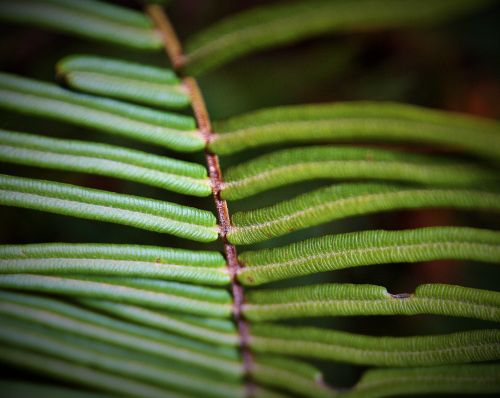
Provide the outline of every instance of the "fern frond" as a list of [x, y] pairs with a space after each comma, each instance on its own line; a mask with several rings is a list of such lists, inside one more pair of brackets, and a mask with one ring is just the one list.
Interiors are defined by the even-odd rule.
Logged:
[[129, 245], [78, 244], [55, 244], [6, 245], [0, 246], [0, 274], [15, 273], [22, 273], [68, 275], [72, 274], [152, 278], [211, 285], [227, 285], [230, 280], [224, 259], [220, 253], [216, 252], [184, 250], [160, 247]]
[[207, 303], [226, 304], [232, 304], [232, 299], [230, 294], [225, 288], [204, 286], [195, 284], [183, 283], [167, 281], [156, 278], [144, 278], [105, 276], [83, 275], [74, 275], [75, 279], [86, 281], [103, 283], [115, 286], [135, 288], [150, 292], [156, 292], [191, 299], [203, 301]]
[[230, 17], [217, 23], [193, 37], [187, 44], [187, 71], [196, 75], [250, 52], [336, 31], [348, 31], [358, 28], [404, 27], [429, 23], [451, 17], [482, 5], [486, 1], [454, 0], [443, 0], [437, 3], [430, 1], [364, 0], [355, 2], [343, 1], [314, 0], [316, 1], [303, 1], [260, 7]]
[[137, 358], [130, 357], [113, 352], [98, 351], [81, 340], [71, 339], [73, 341], [65, 341], [64, 334], [48, 330], [44, 332], [26, 330], [26, 324], [3, 319], [2, 327], [0, 331], [0, 340], [5, 344], [30, 350], [79, 364], [88, 366], [120, 375], [126, 377], [160, 386], [169, 390], [171, 389], [192, 394], [202, 394], [211, 397], [225, 397], [230, 398], [242, 396], [242, 387], [223, 380], [219, 381], [196, 374], [190, 374], [174, 368], [171, 364], [165, 363], [160, 366], [159, 364], [144, 362]]
[[500, 194], [486, 191], [445, 188], [424, 188], [385, 184], [363, 183], [346, 183], [326, 187], [315, 190], [265, 208], [235, 213], [233, 217], [233, 226], [228, 234], [229, 241], [235, 244], [248, 244], [287, 234], [293, 231], [313, 226], [351, 216], [401, 209], [430, 208], [443, 207], [466, 210], [500, 211]]
[[371, 369], [365, 372], [360, 381], [350, 390], [338, 390], [328, 389], [322, 382], [313, 383], [300, 379], [297, 374], [292, 375], [266, 368], [257, 357], [257, 361], [254, 376], [258, 381], [266, 385], [287, 389], [304, 397], [315, 398], [381, 398], [385, 397], [440, 393], [457, 394], [491, 394], [500, 392], [500, 384], [498, 376], [500, 370], [500, 366], [496, 364], [454, 365], [450, 366], [421, 367], [386, 369]]
[[[186, 90], [177, 80], [171, 70], [141, 66], [141, 65], [113, 59], [81, 56], [72, 56], [59, 62], [57, 66], [57, 75], [70, 87], [86, 92], [160, 107], [178, 109], [184, 108], [190, 104], [190, 99]], [[161, 81], [157, 78], [163, 74], [166, 75]]]
[[[76, 302], [68, 303], [58, 299], [35, 295], [3, 291], [0, 294], [0, 300], [9, 303], [42, 311], [66, 318], [114, 331], [126, 333], [131, 335], [145, 338], [149, 341], [153, 341], [177, 345], [181, 348], [209, 353], [213, 353], [217, 358], [238, 359], [238, 352], [230, 347], [220, 347], [203, 343], [200, 338], [190, 339], [169, 333], [162, 332], [155, 328], [141, 326], [134, 323], [120, 320], [103, 314], [99, 311], [88, 309], [88, 303], [96, 300], [75, 298]], [[205, 321], [197, 323], [208, 325], [213, 329], [221, 330], [227, 327], [228, 319], [204, 318], [178, 314], [186, 319], [195, 320], [203, 319]], [[126, 339], [121, 343], [122, 339], [118, 338], [115, 343], [123, 348], [134, 349], [134, 345], [127, 346]], [[58, 329], [58, 324], [40, 321], [37, 324]], [[96, 340], [110, 343], [114, 342], [111, 338], [107, 340], [103, 337]], [[85, 307], [78, 306], [77, 302], [85, 302]], [[83, 337], [91, 337], [95, 335], [82, 334]], [[97, 333], [95, 336], [108, 336]], [[10, 316], [8, 309], [5, 316]], [[59, 325], [65, 325], [64, 321]]]
[[237, 277], [244, 285], [257, 285], [273, 281], [321, 272], [330, 271], [353, 267], [379, 264], [427, 261], [446, 259], [470, 260], [497, 263], [500, 256], [500, 232], [473, 228], [457, 227], [431, 227], [411, 230], [393, 231], [375, 230], [324, 236], [292, 244], [284, 247], [244, 252], [238, 256], [244, 266]]
[[476, 364], [474, 365], [466, 365], [444, 366], [425, 368], [388, 369], [377, 369], [367, 370], [354, 388], [339, 395], [342, 398], [380, 398], [384, 397], [423, 394], [438, 394], [442, 393], [453, 394], [492, 394], [500, 392], [500, 380], [498, 376], [500, 372], [500, 364]]
[[196, 130], [196, 123], [193, 117], [176, 113], [169, 112], [164, 110], [160, 111], [151, 108], [98, 96], [93, 96], [64, 89], [57, 85], [50, 83], [10, 74], [0, 72], [0, 87], [14, 91], [18, 91], [22, 93], [49, 98], [115, 114], [120, 116], [124, 116], [137, 121], [141, 121], [151, 124], [181, 130]]
[[[192, 125], [192, 119], [177, 115], [171, 116], [167, 114], [159, 116], [159, 112], [155, 112], [136, 105], [121, 103], [117, 101], [70, 92], [53, 85], [11, 75], [0, 73], [0, 107], [25, 114], [44, 117], [95, 129], [110, 134], [114, 134], [179, 151], [190, 152], [201, 150], [205, 145], [205, 140], [199, 132], [192, 130], [183, 131]], [[165, 126], [158, 124], [165, 122]], [[181, 128], [177, 127], [181, 123]]]
[[364, 101], [318, 105], [280, 107], [261, 110], [227, 120], [216, 124], [215, 129], [218, 133], [208, 147], [216, 153], [222, 155], [238, 152], [242, 150], [266, 145], [299, 142], [350, 141], [395, 142], [426, 144], [436, 144], [467, 151], [473, 154], [493, 159], [498, 162], [500, 155], [500, 124], [489, 120], [427, 109], [410, 105], [385, 102], [365, 102]]
[[0, 391], [11, 397], [23, 397], [36, 396], [37, 394], [42, 397], [63, 398], [73, 397], [76, 398], [111, 398], [113, 397], [104, 393], [89, 392], [72, 388], [62, 387], [46, 384], [42, 384], [23, 381], [25, 382], [10, 380], [0, 380]]
[[74, 274], [97, 275], [107, 275], [112, 276], [154, 278], [165, 280], [177, 281], [213, 285], [225, 285], [229, 283], [229, 277], [225, 269], [219, 270], [208, 268], [198, 268], [187, 266], [164, 265], [147, 262], [100, 259], [76, 259], [64, 258], [15, 259], [0, 259], [0, 274], [23, 273], [54, 275], [70, 275]]
[[167, 202], [128, 195], [118, 194], [95, 189], [83, 188], [73, 185], [4, 175], [0, 175], [0, 204], [43, 211], [76, 217], [103, 221], [132, 226], [137, 228], [170, 234], [198, 241], [212, 241], [217, 239], [218, 233], [215, 216], [211, 212]]
[[500, 293], [491, 291], [444, 284], [426, 284], [418, 286], [413, 294], [389, 294], [385, 287], [373, 285], [335, 284], [323, 284], [283, 289], [269, 289], [247, 292], [247, 303], [242, 307], [246, 317], [253, 321], [275, 320], [299, 317], [375, 315], [405, 315], [428, 314], [472, 318], [500, 322]]
[[151, 308], [161, 309], [211, 317], [228, 317], [232, 310], [230, 303], [211, 302], [201, 298], [192, 298], [185, 292], [164, 293], [148, 289], [132, 287], [103, 281], [84, 279], [76, 277], [61, 277], [27, 274], [11, 274], [7, 275], [0, 275], [0, 288], [42, 293], [49, 293], [82, 298], [95, 298], [131, 304], [135, 304]]
[[70, 336], [74, 335], [145, 354], [151, 355], [197, 368], [206, 371], [234, 378], [238, 378], [242, 373], [236, 350], [224, 347], [217, 347], [189, 339], [165, 333], [158, 330], [120, 321], [58, 301], [41, 297], [1, 292], [0, 311], [3, 317], [12, 318], [38, 326], [66, 333]]
[[[199, 73], [253, 51], [333, 32], [347, 32], [360, 29], [401, 28], [444, 20], [485, 5], [490, 0], [415, 0], [303, 1], [259, 7], [215, 24], [189, 42], [185, 54], [170, 21], [159, 6], [146, 4], [146, 15], [95, 0], [21, 0], [0, 5], [0, 21], [38, 26], [109, 44], [94, 51], [119, 57], [84, 55], [64, 56], [55, 69], [60, 86], [0, 72], [0, 109], [72, 125], [93, 135], [108, 134], [179, 152], [199, 152], [190, 158], [205, 156], [207, 169], [198, 164], [111, 145], [78, 141], [0, 130], [0, 162], [100, 175], [202, 197], [213, 194], [219, 222], [211, 211], [174, 203], [43, 180], [0, 175], [0, 204], [122, 225], [202, 242], [221, 240], [225, 253], [133, 245], [43, 243], [0, 246], [0, 361], [25, 379], [30, 374], [120, 396], [156, 398], [236, 397], [271, 398], [299, 397], [362, 398], [424, 393], [500, 392], [500, 366], [443, 365], [500, 360], [500, 330], [494, 328], [425, 336], [389, 337], [321, 329], [314, 317], [428, 314], [500, 322], [500, 292], [451, 285], [423, 284], [412, 293], [390, 294], [384, 286], [339, 283], [310, 285], [310, 280], [293, 287], [248, 288], [257, 285], [336, 270], [367, 265], [452, 259], [498, 263], [500, 258], [500, 232], [472, 228], [440, 227], [398, 231], [369, 231], [318, 237], [281, 247], [237, 253], [236, 244], [255, 243], [349, 216], [404, 209], [443, 208], [499, 212], [500, 122], [395, 103], [359, 102], [283, 107], [258, 111], [212, 124], [199, 84], [189, 73]], [[317, 179], [356, 180], [321, 188], [264, 208], [230, 214], [225, 199], [241, 199], [274, 188]], [[395, 367], [368, 372], [352, 389], [337, 389], [324, 383], [321, 371], [332, 362]], [[280, 150], [232, 167], [227, 173], [220, 167], [219, 156], [266, 146], [298, 143], [322, 145]], [[175, 71], [182, 71], [182, 79], [171, 69], [128, 61], [118, 58], [138, 59], [135, 54], [118, 53], [109, 43], [147, 51], [166, 50]], [[403, 144], [400, 150], [354, 147], [358, 144]], [[304, 317], [307, 322], [266, 323]], [[158, 109], [185, 109], [185, 115]], [[323, 146], [341, 141], [351, 146]], [[458, 156], [439, 155], [452, 151]]]
[[[98, 371], [87, 366], [77, 365], [67, 361], [49, 357], [31, 352], [32, 351], [0, 346], [0, 360], [2, 363], [33, 371], [39, 374], [50, 376], [59, 379], [78, 384], [84, 387], [91, 386], [111, 393], [135, 398], [139, 396], [146, 398], [165, 398], [165, 390], [152, 385], [131, 380], [128, 378], [117, 376], [111, 373]], [[188, 396], [179, 393], [169, 392], [170, 398], [188, 398]]]
[[208, 196], [212, 192], [206, 170], [202, 165], [116, 146], [72, 140], [58, 139], [23, 133], [0, 130], [0, 161], [31, 166], [70, 171], [75, 171], [113, 177], [145, 184], [184, 194], [198, 196]]
[[287, 358], [259, 354], [255, 356], [253, 369], [251, 373], [253, 378], [260, 383], [288, 391], [293, 394], [298, 394], [305, 397], [312, 397], [316, 398], [336, 396], [336, 392], [323, 383], [322, 376], [318, 370], [309, 364]]
[[0, 2], [0, 19], [9, 22], [38, 26], [64, 32], [70, 34], [96, 40], [144, 50], [153, 50], [160, 49], [163, 44], [160, 37], [153, 28], [150, 20], [142, 14], [125, 8], [93, 0], [20, 0], [13, 2]]
[[255, 398], [288, 398], [288, 396], [274, 390], [270, 390], [262, 387], [263, 386], [257, 385], [255, 386], [254, 386], [252, 390]]
[[411, 153], [378, 149], [342, 146], [314, 146], [287, 149], [271, 153], [227, 169], [224, 173], [225, 181], [222, 188], [222, 197], [228, 200], [238, 200], [271, 189], [294, 183], [318, 179], [358, 179], [391, 180], [432, 185], [453, 186], [476, 186], [498, 181], [497, 172], [473, 164], [441, 159], [432, 156], [416, 155]]
[[76, 71], [99, 73], [105, 74], [107, 76], [116, 76], [128, 79], [168, 85], [174, 85], [180, 83], [180, 80], [174, 72], [168, 68], [162, 68], [145, 64], [132, 62], [121, 59], [89, 55], [70, 55], [58, 62], [56, 66], [56, 70], [58, 74], [63, 74]]
[[250, 345], [252, 349], [259, 352], [298, 356], [305, 358], [323, 359], [365, 365], [401, 367], [432, 366], [497, 360], [500, 359], [500, 330], [494, 329], [488, 329], [429, 336], [393, 337], [376, 337], [310, 327], [295, 327], [266, 324], [256, 324], [251, 327]]
[[[83, 299], [82, 303], [90, 307], [130, 321], [169, 332], [177, 333], [182, 336], [189, 337], [194, 339], [224, 346], [238, 346], [240, 343], [240, 338], [233, 323], [221, 319], [199, 318], [189, 317], [171, 313], [155, 311], [137, 306], [123, 304], [107, 301], [87, 299]], [[220, 321], [217, 324], [213, 321]]]

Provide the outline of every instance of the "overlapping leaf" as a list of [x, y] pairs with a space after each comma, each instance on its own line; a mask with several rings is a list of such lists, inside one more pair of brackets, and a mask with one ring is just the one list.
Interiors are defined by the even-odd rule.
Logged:
[[139, 106], [77, 93], [62, 89], [55, 85], [21, 77], [0, 73], [0, 107], [9, 110], [31, 115], [49, 118], [77, 125], [94, 129], [110, 134], [114, 134], [183, 152], [191, 152], [200, 150], [205, 147], [205, 142], [200, 133], [193, 129], [193, 119], [182, 115], [162, 113]]
[[82, 141], [51, 138], [42, 136], [9, 131], [0, 130], [0, 161], [38, 167], [95, 174], [133, 181], [185, 194], [200, 196], [207, 196], [212, 192], [206, 170], [202, 165], [116, 146]]
[[190, 100], [187, 92], [171, 70], [145, 66], [120, 60], [90, 56], [71, 56], [59, 62], [57, 66], [57, 74], [70, 87], [95, 94], [113, 97], [125, 100], [129, 100], [154, 106], [169, 108], [184, 108], [189, 105]]

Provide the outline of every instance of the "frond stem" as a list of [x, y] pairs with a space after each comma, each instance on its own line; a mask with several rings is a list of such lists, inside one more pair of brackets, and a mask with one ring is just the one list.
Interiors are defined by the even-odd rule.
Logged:
[[[213, 140], [214, 134], [203, 96], [196, 80], [189, 76], [184, 76], [183, 84], [190, 97], [193, 111], [199, 129], [206, 141], [205, 155], [220, 228], [219, 233], [220, 237], [223, 242], [227, 265], [231, 279], [231, 288], [233, 296], [233, 309], [234, 319], [237, 326], [240, 339], [240, 346], [244, 370], [246, 378], [246, 396], [251, 397], [255, 395], [255, 386], [250, 377], [254, 362], [253, 356], [249, 347], [249, 327], [243, 315], [242, 310], [245, 299], [243, 286], [239, 283], [237, 276], [241, 267], [238, 258], [236, 247], [226, 239], [231, 226], [231, 221], [226, 200], [221, 198], [221, 190], [223, 186], [223, 179], [218, 156], [208, 148], [208, 144]], [[160, 31], [164, 39], [165, 49], [175, 70], [182, 76], [181, 69], [186, 59], [182, 46], [168, 17], [161, 7], [157, 5], [148, 5], [146, 10]]]

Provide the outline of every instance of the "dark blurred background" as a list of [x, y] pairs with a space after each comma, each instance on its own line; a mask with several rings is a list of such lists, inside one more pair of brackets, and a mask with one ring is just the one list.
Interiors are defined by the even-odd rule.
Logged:
[[[493, 118], [500, 116], [500, 1], [487, 8], [439, 26], [404, 30], [355, 31], [308, 40], [301, 43], [248, 56], [201, 76], [199, 80], [212, 118], [216, 120], [263, 107], [304, 103], [355, 100], [384, 100], [399, 101]], [[96, 242], [145, 244], [195, 248], [207, 248], [206, 244], [196, 244], [172, 237], [119, 226], [5, 207], [0, 209], [0, 243], [69, 242]], [[0, 70], [54, 82], [54, 65], [63, 56], [79, 53], [113, 56], [144, 63], [169, 66], [164, 53], [150, 54], [116, 47], [96, 46], [91, 42], [38, 29], [2, 25], [0, 39]], [[382, 284], [392, 293], [411, 292], [420, 283], [441, 282], [494, 290], [498, 288], [498, 275], [491, 265], [441, 261], [425, 264], [395, 264], [338, 271], [295, 280], [286, 284], [291, 285], [313, 282], [345, 282]], [[277, 246], [318, 235], [378, 228], [393, 229], [438, 225], [468, 225], [495, 229], [500, 219], [487, 214], [430, 210], [395, 212], [366, 217], [355, 217], [302, 231], [252, 247]], [[314, 320], [316, 325], [377, 335], [410, 335], [448, 332], [488, 326], [486, 322], [427, 316], [408, 317], [339, 318]], [[194, 199], [129, 182], [87, 175], [0, 164], [0, 172], [52, 180], [172, 201], [214, 210], [212, 199]], [[268, 1], [220, 1], [185, 0], [171, 2], [168, 12], [182, 40], [227, 15]], [[111, 143], [178, 157], [178, 154], [69, 125], [0, 111], [0, 128]], [[230, 211], [260, 207], [330, 183], [321, 181], [301, 184], [268, 192], [246, 200], [230, 203]], [[337, 386], [347, 386], [355, 382], [363, 368], [318, 362], [328, 381]], [[221, 159], [223, 167], [263, 154], [263, 149]], [[186, 159], [204, 162], [202, 155], [187, 155]], [[133, 1], [116, 1], [122, 4], [137, 6]], [[406, 148], [411, 151], [423, 151], [427, 148]], [[220, 249], [219, 242], [209, 247]]]

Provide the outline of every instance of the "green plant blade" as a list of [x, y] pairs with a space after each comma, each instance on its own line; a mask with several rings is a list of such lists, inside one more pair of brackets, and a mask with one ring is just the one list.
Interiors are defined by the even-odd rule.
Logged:
[[375, 369], [367, 371], [352, 390], [343, 392], [337, 396], [344, 398], [371, 398], [394, 397], [419, 394], [470, 394], [474, 395], [481, 394], [492, 394], [500, 392], [500, 383], [499, 379], [500, 365], [496, 364], [476, 364], [470, 365], [441, 366], [437, 367], [397, 369]]
[[142, 14], [120, 7], [93, 0], [80, 1], [76, 0], [19, 0], [15, 2], [1, 2], [0, 7], [0, 20], [10, 22], [38, 26], [86, 38], [134, 48], [144, 50], [154, 50], [161, 49], [163, 45], [160, 37], [153, 29], [149, 20]]
[[198, 164], [155, 155], [120, 147], [103, 144], [72, 140], [57, 139], [22, 133], [0, 130], [0, 161], [24, 165], [70, 171], [75, 171], [100, 175], [138, 182], [184, 194], [198, 196], [208, 196], [212, 191], [205, 167]]
[[235, 379], [241, 377], [242, 371], [236, 350], [228, 347], [219, 347], [202, 343], [198, 341], [184, 338], [159, 331], [155, 329], [139, 326], [131, 323], [119, 321], [102, 315], [51, 299], [35, 296], [29, 296], [1, 291], [0, 313], [6, 317], [13, 318], [42, 327], [56, 330], [69, 336], [76, 335], [84, 338], [118, 347], [192, 367], [212, 374]]
[[190, 299], [199, 300], [206, 303], [223, 304], [232, 304], [232, 298], [226, 288], [202, 286], [195, 284], [181, 283], [155, 279], [150, 279], [139, 277], [99, 276], [82, 275], [78, 274], [70, 277], [78, 280], [109, 284], [113, 286], [128, 287], [142, 290], [150, 292], [156, 292]]
[[189, 98], [182, 86], [178, 85], [172, 86], [161, 84], [137, 81], [111, 75], [107, 75], [103, 73], [74, 71], [66, 72], [61, 76], [69, 87], [82, 91], [94, 94], [116, 98], [169, 109], [181, 109], [187, 107], [190, 103]]
[[208, 268], [200, 268], [188, 266], [163, 265], [147, 262], [100, 259], [40, 258], [38, 259], [0, 259], [0, 274], [23, 273], [54, 275], [68, 275], [77, 274], [128, 277], [139, 277], [213, 285], [227, 285], [229, 281], [228, 271]]
[[[23, 311], [17, 312], [12, 312], [13, 307], [6, 305], [4, 312], [6, 316], [14, 316], [11, 314], [18, 314], [17, 318], [38, 324], [44, 327], [66, 330], [70, 335], [74, 333], [85, 338], [89, 338], [93, 341], [98, 340], [106, 344], [114, 344], [126, 349], [135, 350], [154, 355], [155, 351], [148, 345], [144, 346], [144, 341], [159, 343], [178, 348], [182, 351], [173, 350], [172, 353], [178, 353], [180, 359], [186, 358], [184, 362], [190, 363], [192, 357], [188, 353], [193, 352], [210, 355], [215, 359], [219, 358], [233, 360], [237, 360], [240, 356], [234, 348], [216, 346], [204, 343], [198, 339], [192, 339], [161, 331], [155, 328], [147, 327], [114, 318], [78, 305], [73, 300], [71, 304], [57, 299], [49, 298], [42, 296], [4, 291], [0, 293], [0, 299], [7, 303], [16, 304]], [[47, 317], [51, 314], [56, 316], [46, 320], [38, 318], [39, 313], [47, 313]], [[207, 320], [223, 322], [230, 322], [230, 319], [203, 318]], [[130, 336], [138, 337], [137, 346], [129, 341]], [[119, 332], [114, 338], [102, 331]], [[90, 301], [93, 299], [79, 299], [75, 296], [76, 302]], [[75, 325], [80, 323], [83, 325], [81, 334]], [[36, 312], [24, 313], [25, 308], [31, 308]], [[240, 373], [228, 371], [229, 376]], [[69, 319], [78, 322], [74, 323], [65, 322]], [[166, 357], [174, 360], [177, 356], [171, 357]], [[89, 325], [93, 327], [85, 329]]]
[[362, 215], [399, 209], [434, 208], [444, 207], [463, 210], [500, 211], [500, 194], [484, 191], [447, 188], [422, 188], [385, 184], [357, 183], [346, 183], [321, 188], [313, 191], [265, 208], [235, 213], [232, 218], [233, 226], [228, 234], [229, 242], [236, 244], [247, 244], [262, 241], [298, 230], [350, 216]]
[[132, 379], [154, 384], [166, 389], [193, 394], [202, 394], [212, 397], [235, 397], [242, 396], [242, 387], [193, 374], [187, 374], [172, 367], [167, 367], [144, 362], [138, 359], [115, 353], [109, 353], [94, 349], [80, 340], [65, 341], [64, 334], [47, 330], [43, 332], [39, 330], [35, 331], [29, 330], [24, 323], [3, 320], [3, 324], [0, 333], [0, 339], [5, 344], [35, 351], [45, 355], [52, 356], [75, 363], [92, 367], [104, 371], [108, 371]]
[[445, 0], [438, 3], [430, 1], [367, 0], [357, 1], [355, 5], [349, 1], [340, 1], [317, 0], [305, 2], [303, 1], [259, 7], [229, 17], [217, 23], [193, 37], [187, 44], [187, 71], [196, 75], [246, 54], [266, 48], [286, 44], [332, 32], [343, 32], [361, 28], [366, 29], [404, 27], [425, 24], [450, 18], [483, 5], [486, 1], [454, 0]]
[[430, 156], [416, 155], [411, 153], [391, 151], [374, 148], [313, 146], [288, 149], [271, 153], [227, 169], [224, 173], [224, 182], [221, 196], [229, 201], [245, 198], [267, 190], [305, 181], [319, 179], [361, 179], [390, 180], [440, 186], [475, 186], [499, 181], [496, 171], [481, 168], [476, 165], [445, 160]]
[[360, 266], [391, 263], [428, 261], [444, 259], [468, 260], [498, 263], [500, 258], [500, 232], [462, 227], [430, 227], [411, 230], [395, 231], [376, 230], [324, 236], [278, 248], [244, 252], [239, 255], [240, 262], [245, 265], [237, 277], [244, 285], [256, 285], [309, 274]]
[[184, 250], [162, 247], [127, 245], [81, 244], [55, 244], [6, 245], [0, 246], [0, 273], [22, 273], [68, 275], [75, 274], [151, 278], [211, 285], [228, 285], [230, 280], [224, 259], [221, 254], [217, 252]]
[[82, 94], [74, 93], [62, 89], [54, 85], [3, 73], [0, 73], [0, 107], [9, 110], [31, 115], [52, 119], [98, 130], [106, 133], [113, 134], [183, 152], [192, 152], [202, 150], [205, 145], [205, 140], [199, 132], [191, 130], [185, 131], [193, 123], [192, 118], [187, 118], [183, 116], [164, 114], [139, 106]]
[[79, 398], [113, 398], [113, 396], [102, 393], [89, 392], [46, 384], [33, 383], [25, 381], [9, 380], [0, 380], [0, 391], [11, 397], [21, 398], [37, 396], [43, 398], [66, 398], [70, 397]]
[[72, 55], [64, 58], [56, 64], [56, 68], [59, 75], [73, 71], [80, 71], [100, 73], [136, 80], [154, 83], [167, 84], [177, 84], [181, 81], [172, 70], [167, 68], [163, 68], [131, 62], [120, 59], [89, 55]]
[[155, 76], [161, 76], [164, 71], [167, 80], [174, 80], [175, 76], [171, 71], [158, 68], [149, 67], [152, 71], [147, 70], [145, 66], [112, 59], [89, 57], [90, 59], [81, 56], [76, 58], [72, 56], [67, 60], [63, 59], [57, 66], [57, 74], [70, 87], [86, 92], [140, 103], [165, 108], [181, 109], [190, 105], [190, 98], [185, 88], [177, 82], [167, 81], [158, 82]]
[[131, 226], [142, 229], [169, 234], [198, 241], [212, 241], [217, 239], [218, 234], [215, 217], [211, 212], [162, 201], [108, 192], [95, 189], [83, 188], [67, 184], [2, 175], [0, 175], [0, 205], [19, 207], [82, 218], [109, 222]]
[[251, 336], [250, 345], [252, 349], [259, 352], [298, 356], [313, 359], [321, 359], [365, 365], [400, 367], [434, 366], [498, 360], [500, 356], [500, 330], [494, 329], [477, 330], [448, 334], [428, 336], [394, 337], [376, 337], [310, 327], [295, 327], [265, 324], [256, 324], [251, 327]]
[[29, 274], [11, 274], [7, 275], [0, 275], [0, 287], [11, 289], [43, 293], [50, 293], [83, 298], [95, 298], [131, 304], [135, 304], [151, 308], [170, 310], [189, 314], [216, 317], [228, 317], [231, 313], [231, 305], [227, 303], [212, 302], [200, 297], [195, 298], [190, 297], [189, 290], [181, 292], [177, 288], [174, 292], [164, 293], [149, 289], [117, 284], [106, 281], [95, 281], [76, 277], [68, 278]]
[[227, 266], [224, 258], [219, 252], [198, 250], [198, 251], [174, 248], [151, 246], [124, 244], [79, 244], [57, 243], [43, 243], [41, 244], [9, 245], [0, 246], [1, 258], [64, 258], [68, 256], [72, 258], [85, 258], [141, 261], [150, 262], [158, 264], [171, 264], [204, 267], [223, 268]]
[[[88, 367], [34, 353], [30, 351], [14, 348], [10, 348], [2, 346], [0, 349], [0, 361], [6, 364], [13, 365], [19, 368], [30, 370], [40, 374], [47, 375], [62, 380], [78, 384], [84, 387], [90, 386], [98, 389], [122, 396], [152, 398], [165, 398], [165, 390], [149, 384], [133, 381], [129, 379], [105, 372], [98, 371]], [[184, 395], [171, 393], [170, 397], [175, 398], [188, 398]]]
[[110, 20], [139, 27], [152, 27], [153, 25], [150, 19], [144, 13], [133, 10], [129, 8], [122, 7], [98, 0], [88, 0], [84, 2], [76, 0], [41, 0], [40, 3], [52, 4], [95, 15], [101, 18]]
[[251, 374], [253, 379], [258, 382], [268, 386], [275, 387], [281, 390], [285, 390], [295, 395], [298, 394], [305, 397], [329, 397], [336, 396], [336, 391], [330, 388], [323, 382], [321, 373], [315, 368], [308, 364], [296, 360], [259, 354], [255, 356], [254, 363]]
[[71, 91], [54, 84], [0, 72], [0, 86], [3, 89], [61, 101], [105, 112], [154, 125], [180, 130], [186, 130], [188, 131], [196, 129], [196, 123], [193, 117], [166, 111], [161, 111], [138, 105], [116, 100]]
[[464, 150], [476, 155], [499, 161], [500, 157], [500, 126], [498, 122], [428, 109], [410, 105], [386, 102], [365, 102], [361, 101], [320, 105], [293, 106], [264, 109], [240, 116], [215, 124], [215, 130], [219, 133], [212, 141], [209, 146], [214, 152], [221, 155], [233, 153], [247, 149], [267, 145], [300, 142], [312, 143], [317, 142], [359, 141], [364, 142], [398, 142], [416, 144], [431, 144]]
[[301, 317], [375, 315], [405, 315], [428, 314], [471, 318], [500, 322], [500, 293], [496, 292], [451, 285], [437, 284], [426, 284], [418, 286], [414, 294], [389, 294], [385, 287], [373, 285], [333, 284], [323, 284], [284, 289], [271, 289], [247, 292], [247, 302], [243, 307], [245, 316], [252, 321], [265, 321]]
[[204, 318], [197, 319], [182, 317], [181, 315], [164, 312], [155, 311], [137, 306], [122, 304], [109, 301], [86, 299], [82, 301], [86, 305], [130, 321], [181, 335], [213, 344], [225, 346], [239, 346], [240, 340], [233, 323], [228, 323], [232, 330], [221, 330], [212, 326], [209, 322], [204, 322]]

